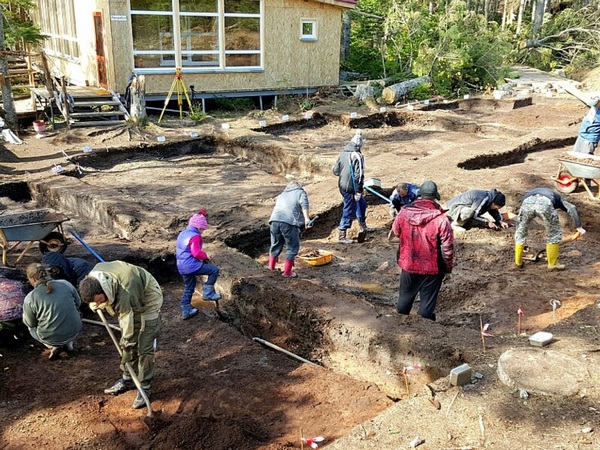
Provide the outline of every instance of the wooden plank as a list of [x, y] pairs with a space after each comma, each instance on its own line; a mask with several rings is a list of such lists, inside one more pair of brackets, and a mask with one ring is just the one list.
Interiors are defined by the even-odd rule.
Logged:
[[101, 117], [120, 116], [124, 116], [125, 114], [121, 111], [105, 111], [107, 112], [99, 111], [95, 111], [91, 112], [76, 112], [70, 113], [70, 117], [72, 118], [89, 117]]
[[77, 101], [75, 98], [75, 105], [76, 107], [85, 106], [101, 106], [105, 105], [116, 106], [120, 104], [121, 104], [121, 102], [112, 100], [101, 101]]
[[119, 124], [124, 124], [127, 122], [123, 120], [117, 121], [113, 120], [111, 121], [87, 121], [73, 122], [69, 125], [72, 127], [77, 127], [98, 126], [113, 126]]

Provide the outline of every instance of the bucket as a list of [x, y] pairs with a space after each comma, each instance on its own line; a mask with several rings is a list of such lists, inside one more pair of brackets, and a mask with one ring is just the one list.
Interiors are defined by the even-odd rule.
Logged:
[[42, 120], [35, 120], [34, 122], [33, 120], [33, 125], [34, 131], [38, 134], [42, 134], [45, 132], [46, 126], [44, 121]]

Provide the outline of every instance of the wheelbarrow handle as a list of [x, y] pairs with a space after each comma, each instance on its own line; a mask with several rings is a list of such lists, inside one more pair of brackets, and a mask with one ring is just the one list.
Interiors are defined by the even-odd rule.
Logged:
[[384, 196], [375, 190], [367, 186], [365, 186], [363, 187], [371, 193], [379, 197], [387, 202], [387, 203], [392, 204], [392, 201], [388, 198]]

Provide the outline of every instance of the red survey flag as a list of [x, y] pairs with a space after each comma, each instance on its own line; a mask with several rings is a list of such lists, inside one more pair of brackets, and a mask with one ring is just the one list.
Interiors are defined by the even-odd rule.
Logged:
[[519, 307], [517, 313], [520, 316], [524, 316], [524, 312], [522, 310], [520, 306]]
[[481, 333], [484, 336], [493, 337], [493, 335], [487, 332], [488, 329], [490, 325], [491, 324], [487, 323], [483, 326]]
[[417, 370], [421, 369], [421, 365], [417, 364], [410, 366], [405, 366], [403, 369], [402, 373], [405, 375], [407, 375], [409, 371], [413, 370]]
[[310, 438], [306, 438], [302, 437], [301, 440], [312, 448], [314, 449], [318, 449], [318, 443], [322, 443], [325, 439], [324, 437], [318, 436], [319, 437]]

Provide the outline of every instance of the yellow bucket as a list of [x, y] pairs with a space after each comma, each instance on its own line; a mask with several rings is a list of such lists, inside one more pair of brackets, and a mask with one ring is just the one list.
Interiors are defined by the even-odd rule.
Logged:
[[[320, 266], [328, 264], [332, 262], [333, 254], [330, 252], [323, 250], [317, 250], [318, 256], [303, 256], [299, 255], [298, 258], [312, 266]], [[313, 253], [315, 252], [310, 252]]]

